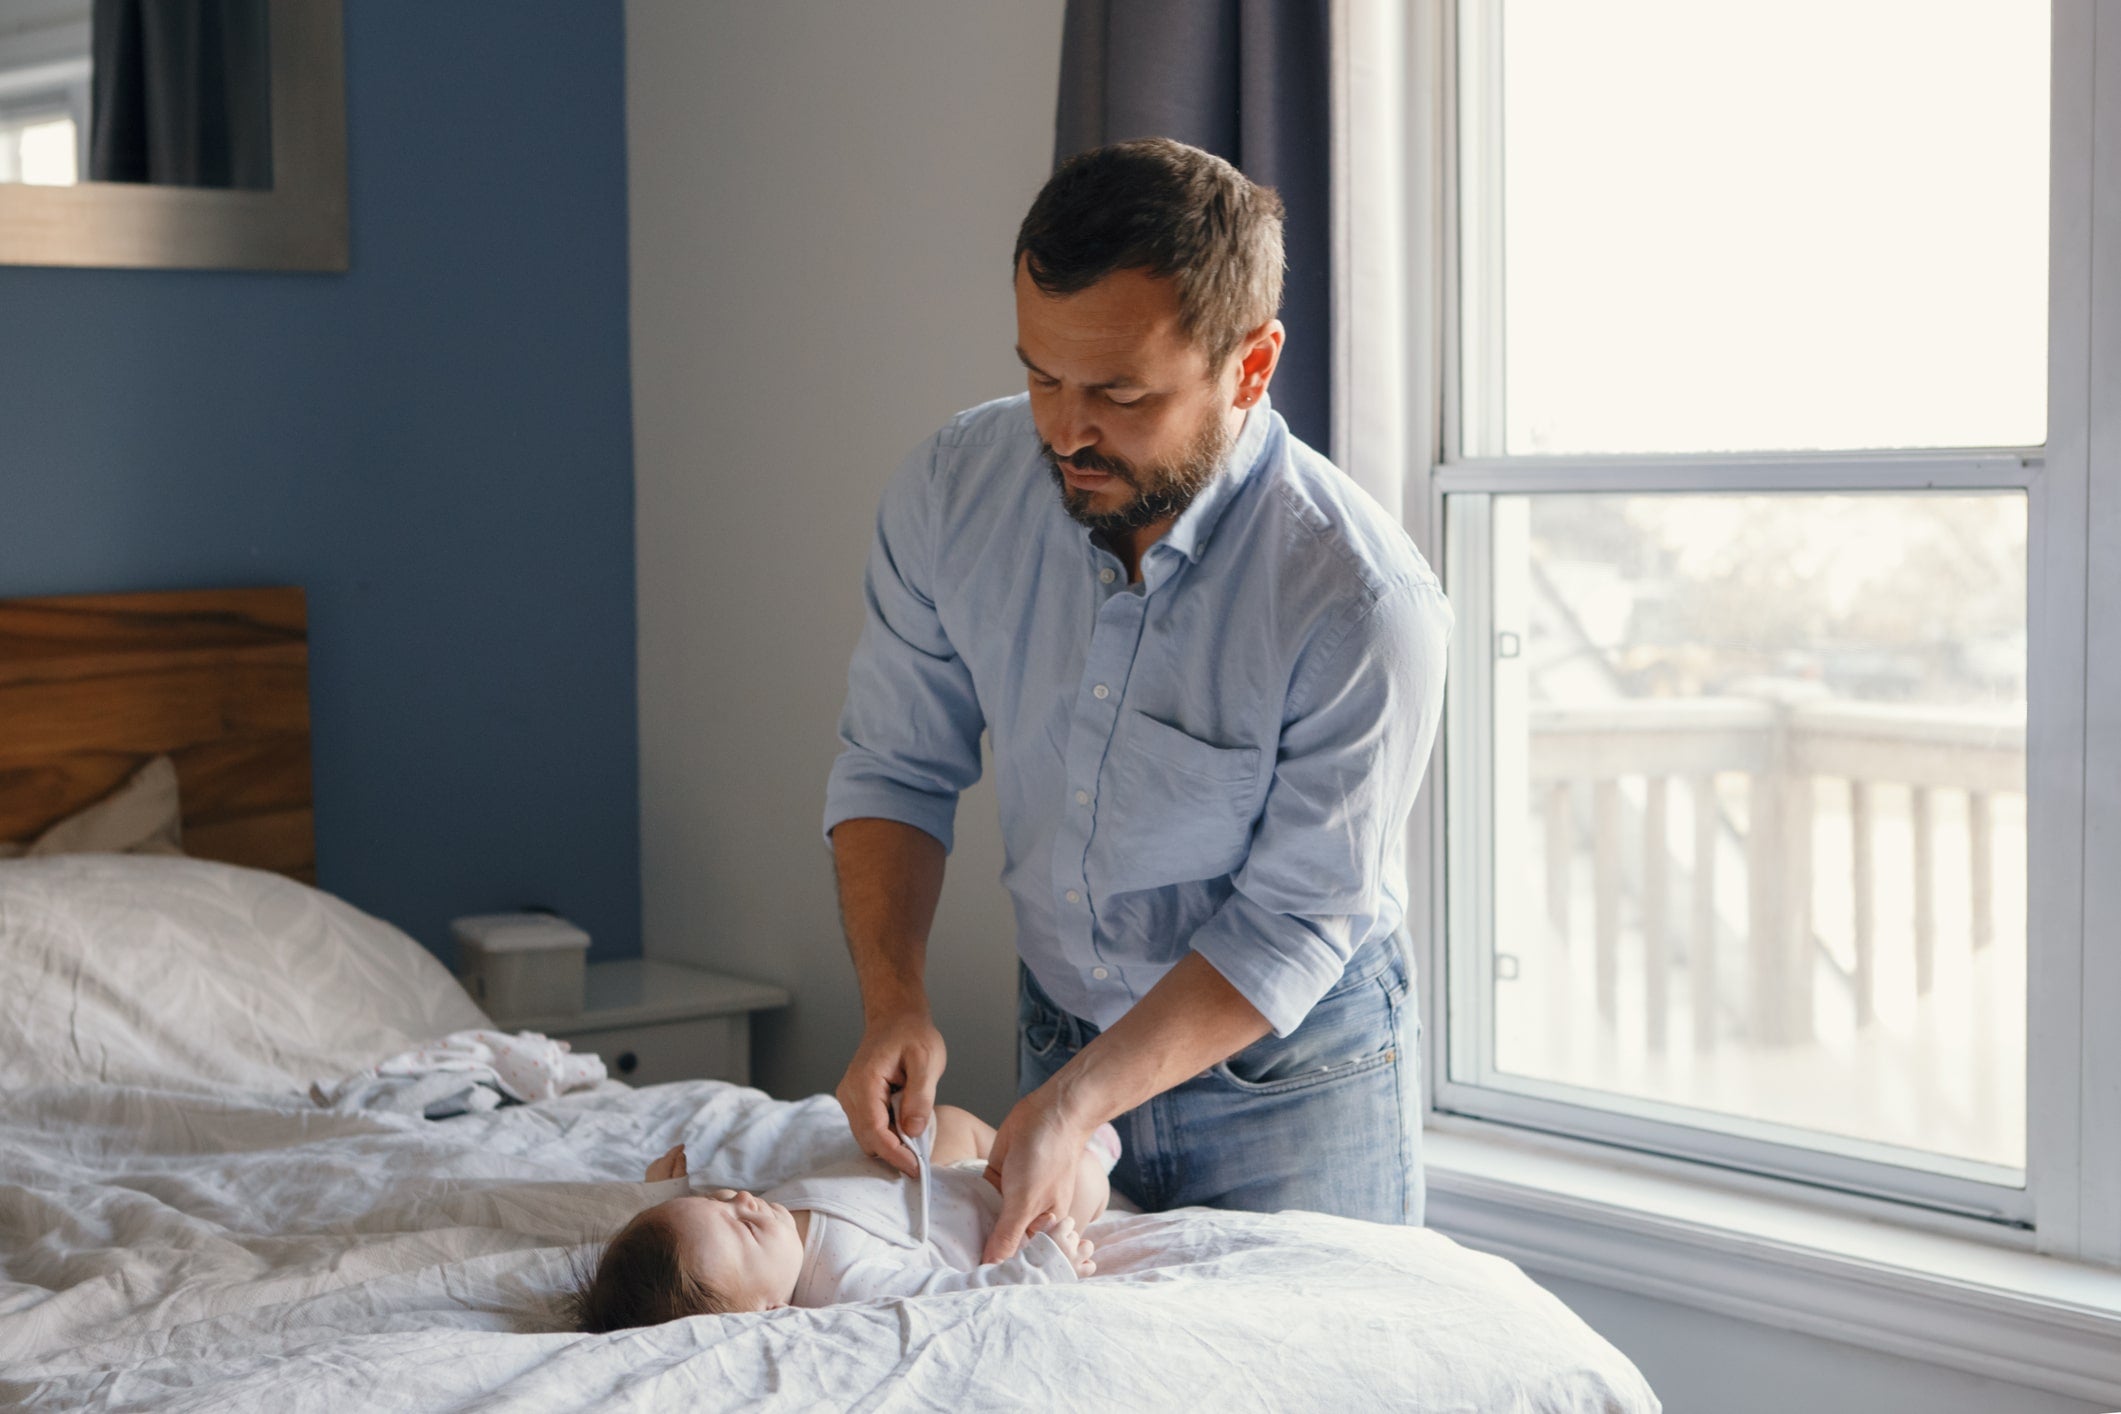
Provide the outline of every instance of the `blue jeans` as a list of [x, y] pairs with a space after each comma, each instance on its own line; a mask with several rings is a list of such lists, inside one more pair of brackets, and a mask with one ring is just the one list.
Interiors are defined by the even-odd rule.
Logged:
[[[1421, 1173], [1417, 1036], [1406, 955], [1400, 939], [1390, 936], [1357, 952], [1342, 977], [1288, 1037], [1264, 1039], [1114, 1120], [1124, 1151], [1112, 1175], [1114, 1187], [1148, 1211], [1195, 1205], [1264, 1212], [1296, 1208], [1396, 1224], [1421, 1225], [1426, 1194]], [[1039, 1087], [1099, 1032], [1097, 1027], [1059, 1009], [1020, 964], [1018, 1093]]]

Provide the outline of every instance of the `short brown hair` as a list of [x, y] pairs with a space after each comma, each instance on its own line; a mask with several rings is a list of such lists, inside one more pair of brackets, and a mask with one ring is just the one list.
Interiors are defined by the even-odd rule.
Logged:
[[1175, 281], [1183, 333], [1218, 366], [1247, 334], [1273, 318], [1280, 305], [1283, 276], [1283, 205], [1275, 190], [1253, 182], [1229, 163], [1210, 153], [1167, 138], [1126, 141], [1081, 153], [1063, 163], [1041, 190], [1020, 226], [1011, 272], [1021, 263], [1037, 288], [1049, 295], [1073, 294], [1124, 268]]
[[644, 1213], [621, 1230], [606, 1246], [591, 1274], [576, 1270], [574, 1287], [563, 1300], [564, 1313], [571, 1327], [593, 1334], [657, 1324], [697, 1314], [726, 1314], [732, 1307], [721, 1294], [683, 1268], [673, 1235], [663, 1221]]

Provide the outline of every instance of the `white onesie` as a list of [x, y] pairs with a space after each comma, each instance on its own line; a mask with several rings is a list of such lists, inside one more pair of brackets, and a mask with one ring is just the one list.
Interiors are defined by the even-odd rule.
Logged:
[[940, 1167], [931, 1166], [933, 1125], [920, 1136], [906, 1141], [919, 1160], [920, 1179], [910, 1179], [881, 1161], [861, 1156], [765, 1191], [761, 1197], [811, 1214], [792, 1306], [815, 1307], [878, 1297], [938, 1293], [1005, 1285], [1073, 1282], [1078, 1277], [1071, 1260], [1047, 1233], [1034, 1234], [1010, 1260], [981, 1265], [984, 1244], [999, 1215], [1000, 1196], [984, 1176], [985, 1161], [972, 1159]]

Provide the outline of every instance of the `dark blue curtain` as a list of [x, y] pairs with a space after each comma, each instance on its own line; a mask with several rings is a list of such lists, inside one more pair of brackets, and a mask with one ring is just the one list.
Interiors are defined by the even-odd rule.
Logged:
[[1285, 288], [1282, 315], [1289, 334], [1272, 389], [1275, 405], [1303, 441], [1327, 451], [1330, 422], [1330, 21], [1328, 0], [1067, 0], [1056, 134], [1056, 162], [1083, 150], [1135, 137], [1169, 137], [1215, 153], [1281, 195], [1287, 210]]
[[271, 189], [270, 54], [266, 0], [95, 0], [92, 11], [93, 58], [90, 175], [93, 180], [220, 188]]

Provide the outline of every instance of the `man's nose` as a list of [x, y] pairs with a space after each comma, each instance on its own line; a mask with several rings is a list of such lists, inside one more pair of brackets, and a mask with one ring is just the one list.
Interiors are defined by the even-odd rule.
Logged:
[[1099, 435], [1098, 429], [1080, 401], [1074, 398], [1062, 398], [1047, 434], [1048, 443], [1059, 457], [1066, 459], [1097, 442]]

